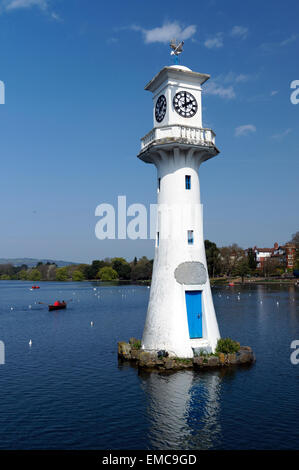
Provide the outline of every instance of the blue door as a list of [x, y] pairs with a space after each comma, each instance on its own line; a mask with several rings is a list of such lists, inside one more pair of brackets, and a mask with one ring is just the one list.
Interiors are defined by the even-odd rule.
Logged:
[[188, 320], [189, 334], [190, 338], [202, 338], [202, 291], [186, 291], [185, 293], [186, 299], [186, 303]]

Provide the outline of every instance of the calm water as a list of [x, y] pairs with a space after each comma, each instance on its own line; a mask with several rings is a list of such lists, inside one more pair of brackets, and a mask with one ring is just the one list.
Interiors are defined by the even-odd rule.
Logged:
[[[147, 287], [127, 286], [101, 286], [95, 283], [41, 283], [40, 291], [31, 291], [29, 282], [0, 281], [0, 338], [6, 346], [6, 364], [0, 366], [0, 449], [46, 448], [79, 449], [269, 449], [298, 448], [299, 434], [299, 414], [298, 405], [299, 365], [295, 366], [290, 363], [290, 342], [299, 338], [299, 289], [282, 287], [213, 288], [213, 295], [222, 336], [230, 336], [254, 348], [257, 359], [255, 366], [227, 371], [202, 373], [184, 372], [168, 375], [139, 373], [134, 368], [117, 363], [117, 341], [141, 336], [149, 293]], [[46, 306], [36, 302], [50, 303], [57, 298], [66, 300], [73, 299], [65, 311], [48, 313]], [[32, 338], [32, 348], [27, 344]]]

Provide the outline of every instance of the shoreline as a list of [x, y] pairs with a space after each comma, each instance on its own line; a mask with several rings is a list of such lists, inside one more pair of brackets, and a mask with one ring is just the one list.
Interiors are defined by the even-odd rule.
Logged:
[[[227, 286], [231, 287], [249, 285], [290, 285], [299, 286], [299, 279], [297, 278], [286, 279], [282, 278], [274, 279], [269, 278], [251, 279], [247, 279], [243, 282], [239, 279], [225, 279], [210, 278], [211, 287], [216, 287]], [[84, 279], [81, 281], [65, 280], [61, 281], [57, 280], [42, 280], [34, 281], [30, 280], [12, 279], [0, 279], [0, 283], [3, 282], [25, 282], [31, 284], [35, 284], [47, 282], [52, 283], [69, 283], [73, 282], [78, 283], [87, 282], [114, 285], [138, 285], [151, 286], [151, 280], [138, 281], [122, 280], [101, 281], [97, 279]], [[232, 283], [235, 285], [228, 285]]]

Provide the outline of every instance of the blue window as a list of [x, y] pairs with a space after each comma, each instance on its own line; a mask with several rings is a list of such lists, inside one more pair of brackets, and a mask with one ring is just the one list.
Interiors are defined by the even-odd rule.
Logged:
[[188, 243], [189, 245], [193, 245], [194, 241], [194, 234], [193, 230], [188, 230]]
[[185, 175], [185, 188], [186, 190], [190, 190], [191, 188], [191, 175]]

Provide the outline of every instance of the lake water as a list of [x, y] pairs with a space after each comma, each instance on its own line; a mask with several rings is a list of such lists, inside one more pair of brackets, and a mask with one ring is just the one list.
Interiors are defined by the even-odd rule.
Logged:
[[[126, 364], [119, 364], [117, 358], [117, 340], [127, 340], [132, 336], [141, 337], [149, 294], [148, 287], [130, 286], [106, 286], [95, 283], [40, 283], [41, 290], [31, 291], [28, 282], [0, 281], [0, 338], [5, 344], [5, 364], [0, 366], [0, 449], [7, 449], [280, 449], [298, 448], [299, 434], [299, 409], [298, 405], [299, 365], [291, 365], [290, 358], [292, 341], [299, 338], [299, 289], [294, 287], [256, 286], [212, 289], [221, 335], [229, 336], [254, 349], [257, 361], [252, 367], [199, 373], [186, 371], [173, 374], [141, 373]], [[37, 302], [51, 303], [57, 299], [70, 301], [67, 310], [48, 312], [47, 306]]]

